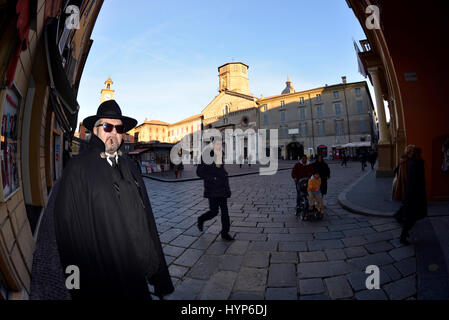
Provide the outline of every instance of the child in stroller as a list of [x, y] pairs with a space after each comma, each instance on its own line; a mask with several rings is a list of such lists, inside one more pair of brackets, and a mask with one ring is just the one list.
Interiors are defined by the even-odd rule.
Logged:
[[322, 200], [322, 196], [319, 189], [321, 184], [321, 180], [318, 173], [315, 171], [311, 178], [303, 178], [297, 181], [296, 185], [297, 193], [297, 201], [296, 216], [301, 217], [302, 220], [307, 220], [313, 217], [318, 220], [321, 220], [323, 217]]

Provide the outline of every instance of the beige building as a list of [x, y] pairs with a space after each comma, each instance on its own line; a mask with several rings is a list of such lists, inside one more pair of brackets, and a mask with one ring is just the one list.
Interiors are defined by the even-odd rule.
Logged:
[[[248, 129], [278, 129], [278, 157], [285, 159], [296, 159], [303, 153], [310, 155], [322, 154], [326, 157], [339, 157], [342, 149], [354, 154], [362, 147], [370, 148], [377, 137], [374, 110], [373, 105], [366, 82], [346, 83], [346, 77], [342, 77], [342, 83], [298, 92], [294, 88], [290, 79], [286, 81], [286, 86], [280, 95], [257, 98], [249, 92], [248, 66], [240, 62], [232, 62], [218, 67], [219, 81], [219, 94], [199, 114], [170, 125], [159, 121], [145, 122], [129, 134], [134, 134], [136, 142], [156, 140], [173, 143], [180, 141], [183, 137], [201, 129], [216, 128], [222, 131], [226, 129], [241, 129], [243, 132]], [[159, 130], [159, 139], [155, 139], [154, 128], [162, 123], [168, 128], [168, 136], [162, 136], [168, 140], [163, 140]], [[248, 157], [247, 143], [245, 139], [244, 158]]]

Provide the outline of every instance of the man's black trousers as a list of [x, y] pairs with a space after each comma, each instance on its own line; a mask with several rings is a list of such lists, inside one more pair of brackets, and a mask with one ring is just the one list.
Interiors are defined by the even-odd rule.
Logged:
[[221, 220], [222, 228], [221, 232], [223, 235], [228, 233], [230, 229], [230, 221], [227, 204], [227, 198], [209, 198], [209, 211], [200, 216], [199, 219], [202, 222], [212, 219], [217, 216], [220, 208], [221, 210]]

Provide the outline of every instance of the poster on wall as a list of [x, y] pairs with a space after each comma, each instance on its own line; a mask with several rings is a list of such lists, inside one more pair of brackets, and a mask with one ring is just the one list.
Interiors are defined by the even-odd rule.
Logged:
[[18, 166], [17, 156], [18, 146], [17, 142], [18, 126], [18, 118], [20, 114], [20, 103], [21, 97], [14, 85], [11, 89], [8, 88], [2, 92], [1, 109], [2, 122], [1, 127], [1, 178], [3, 190], [1, 200], [6, 201], [15, 191], [19, 189]]

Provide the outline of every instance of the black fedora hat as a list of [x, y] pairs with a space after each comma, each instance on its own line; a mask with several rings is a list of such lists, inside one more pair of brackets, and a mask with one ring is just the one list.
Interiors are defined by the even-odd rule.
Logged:
[[124, 126], [124, 132], [129, 131], [137, 125], [137, 120], [122, 115], [121, 110], [119, 106], [115, 100], [108, 100], [102, 103], [101, 103], [97, 110], [97, 114], [93, 116], [88, 117], [83, 120], [83, 124], [88, 130], [93, 131], [93, 127], [97, 120], [104, 118], [113, 119], [121, 119]]

